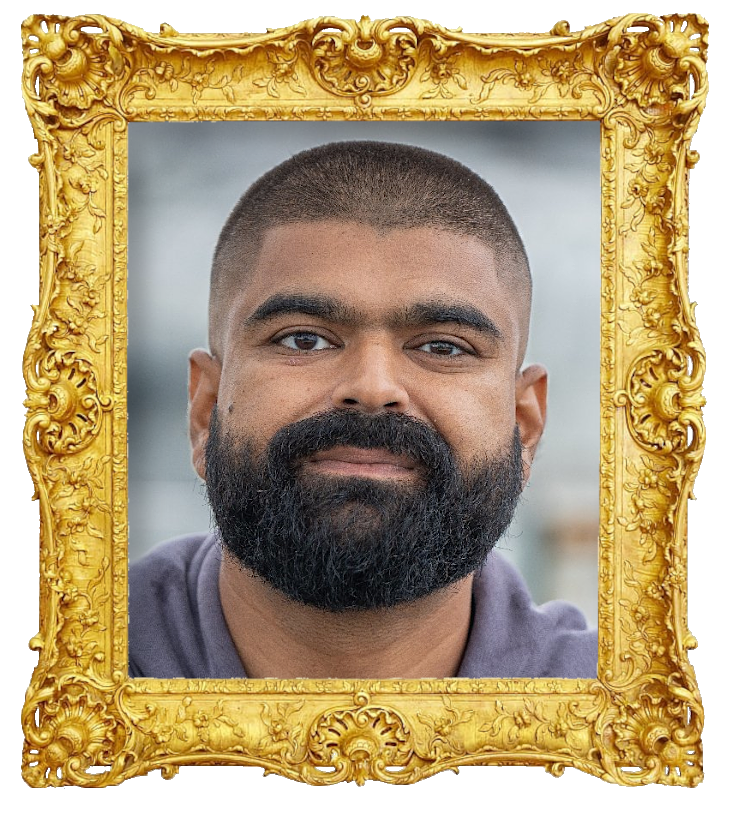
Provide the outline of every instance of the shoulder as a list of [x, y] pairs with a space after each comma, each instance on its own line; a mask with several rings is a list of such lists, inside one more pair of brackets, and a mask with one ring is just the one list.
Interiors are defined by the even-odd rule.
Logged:
[[175, 538], [161, 543], [143, 557], [133, 563], [129, 569], [130, 591], [130, 599], [144, 597], [150, 592], [160, 589], [176, 595], [187, 591], [189, 575], [198, 570], [213, 544], [212, 536], [207, 533], [201, 533]]
[[195, 668], [197, 677], [198, 660], [197, 656], [200, 652], [198, 594], [200, 585], [208, 572], [214, 572], [212, 579], [217, 580], [219, 552], [213, 535], [205, 533], [180, 537], [161, 544], [129, 568], [129, 667], [132, 676], [150, 676], [169, 677], [186, 675]]
[[588, 628], [584, 615], [573, 604], [557, 600], [539, 606], [534, 603], [523, 579], [514, 566], [495, 552], [476, 576], [474, 584], [474, 617], [467, 647], [460, 672], [461, 676], [592, 678], [596, 676], [598, 645], [597, 630]]

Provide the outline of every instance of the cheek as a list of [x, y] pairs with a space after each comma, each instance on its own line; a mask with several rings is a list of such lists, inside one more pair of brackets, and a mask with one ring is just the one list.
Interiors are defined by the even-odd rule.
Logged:
[[325, 389], [308, 377], [294, 376], [284, 370], [265, 370], [263, 366], [243, 365], [238, 373], [221, 377], [218, 399], [221, 418], [235, 433], [247, 434], [260, 445], [266, 444], [276, 431], [287, 425], [325, 409], [324, 400]]
[[515, 426], [515, 397], [513, 387], [467, 388], [463, 386], [455, 388], [449, 393], [437, 389], [432, 400], [426, 400], [425, 414], [463, 461], [495, 455], [509, 446]]

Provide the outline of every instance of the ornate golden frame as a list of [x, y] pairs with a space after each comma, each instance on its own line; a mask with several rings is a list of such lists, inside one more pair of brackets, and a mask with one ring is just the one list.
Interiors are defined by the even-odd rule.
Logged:
[[[165, 24], [157, 35], [105, 17], [30, 16], [22, 25], [25, 100], [39, 148], [30, 161], [40, 172], [40, 293], [24, 359], [28, 414], [24, 443], [41, 515], [40, 630], [30, 643], [40, 654], [23, 709], [23, 776], [30, 785], [106, 786], [158, 768], [168, 778], [184, 764], [255, 765], [313, 785], [372, 779], [405, 784], [457, 766], [476, 764], [539, 764], [557, 776], [569, 765], [616, 783], [696, 785], [701, 779], [702, 705], [687, 651], [697, 645], [686, 625], [686, 513], [704, 445], [701, 396], [704, 356], [687, 290], [687, 177], [698, 156], [689, 146], [706, 98], [707, 24], [696, 15], [658, 17], [634, 14], [572, 33], [565, 21], [541, 35], [468, 35], [413, 18], [360, 22], [324, 17], [260, 35], [181, 35]], [[127, 674], [127, 431], [126, 382], [127, 121], [373, 119], [598, 119], [601, 123], [602, 225], [599, 679], [291, 680], [131, 680]]]

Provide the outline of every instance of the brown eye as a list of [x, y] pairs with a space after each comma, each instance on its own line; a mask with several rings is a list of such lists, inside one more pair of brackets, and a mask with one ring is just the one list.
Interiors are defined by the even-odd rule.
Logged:
[[335, 347], [332, 343], [319, 335], [311, 332], [295, 332], [278, 339], [277, 343], [291, 350], [302, 351], [314, 351], [323, 350]]
[[423, 344], [417, 349], [436, 355], [449, 357], [462, 355], [466, 353], [464, 350], [454, 343], [447, 341], [437, 340], [439, 341], [431, 341]]

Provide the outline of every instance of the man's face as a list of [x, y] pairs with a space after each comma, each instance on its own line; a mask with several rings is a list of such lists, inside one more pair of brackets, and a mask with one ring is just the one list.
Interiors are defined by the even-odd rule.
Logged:
[[[191, 436], [196, 470], [205, 478], [205, 453], [214, 403], [220, 433], [235, 445], [247, 446], [254, 461], [265, 461], [271, 440], [283, 429], [320, 415], [345, 411], [367, 415], [398, 414], [430, 429], [444, 443], [463, 478], [509, 456], [517, 426], [524, 449], [522, 467], [525, 477], [544, 422], [546, 378], [540, 367], [518, 373], [526, 337], [526, 307], [521, 295], [497, 276], [495, 252], [477, 239], [426, 227], [379, 232], [356, 223], [323, 222], [285, 225], [268, 230], [255, 263], [223, 318], [220, 343], [213, 358], [201, 351], [191, 356]], [[376, 482], [381, 492], [421, 488], [428, 475], [412, 455], [342, 443], [305, 457], [300, 463], [300, 478], [335, 483]]]

